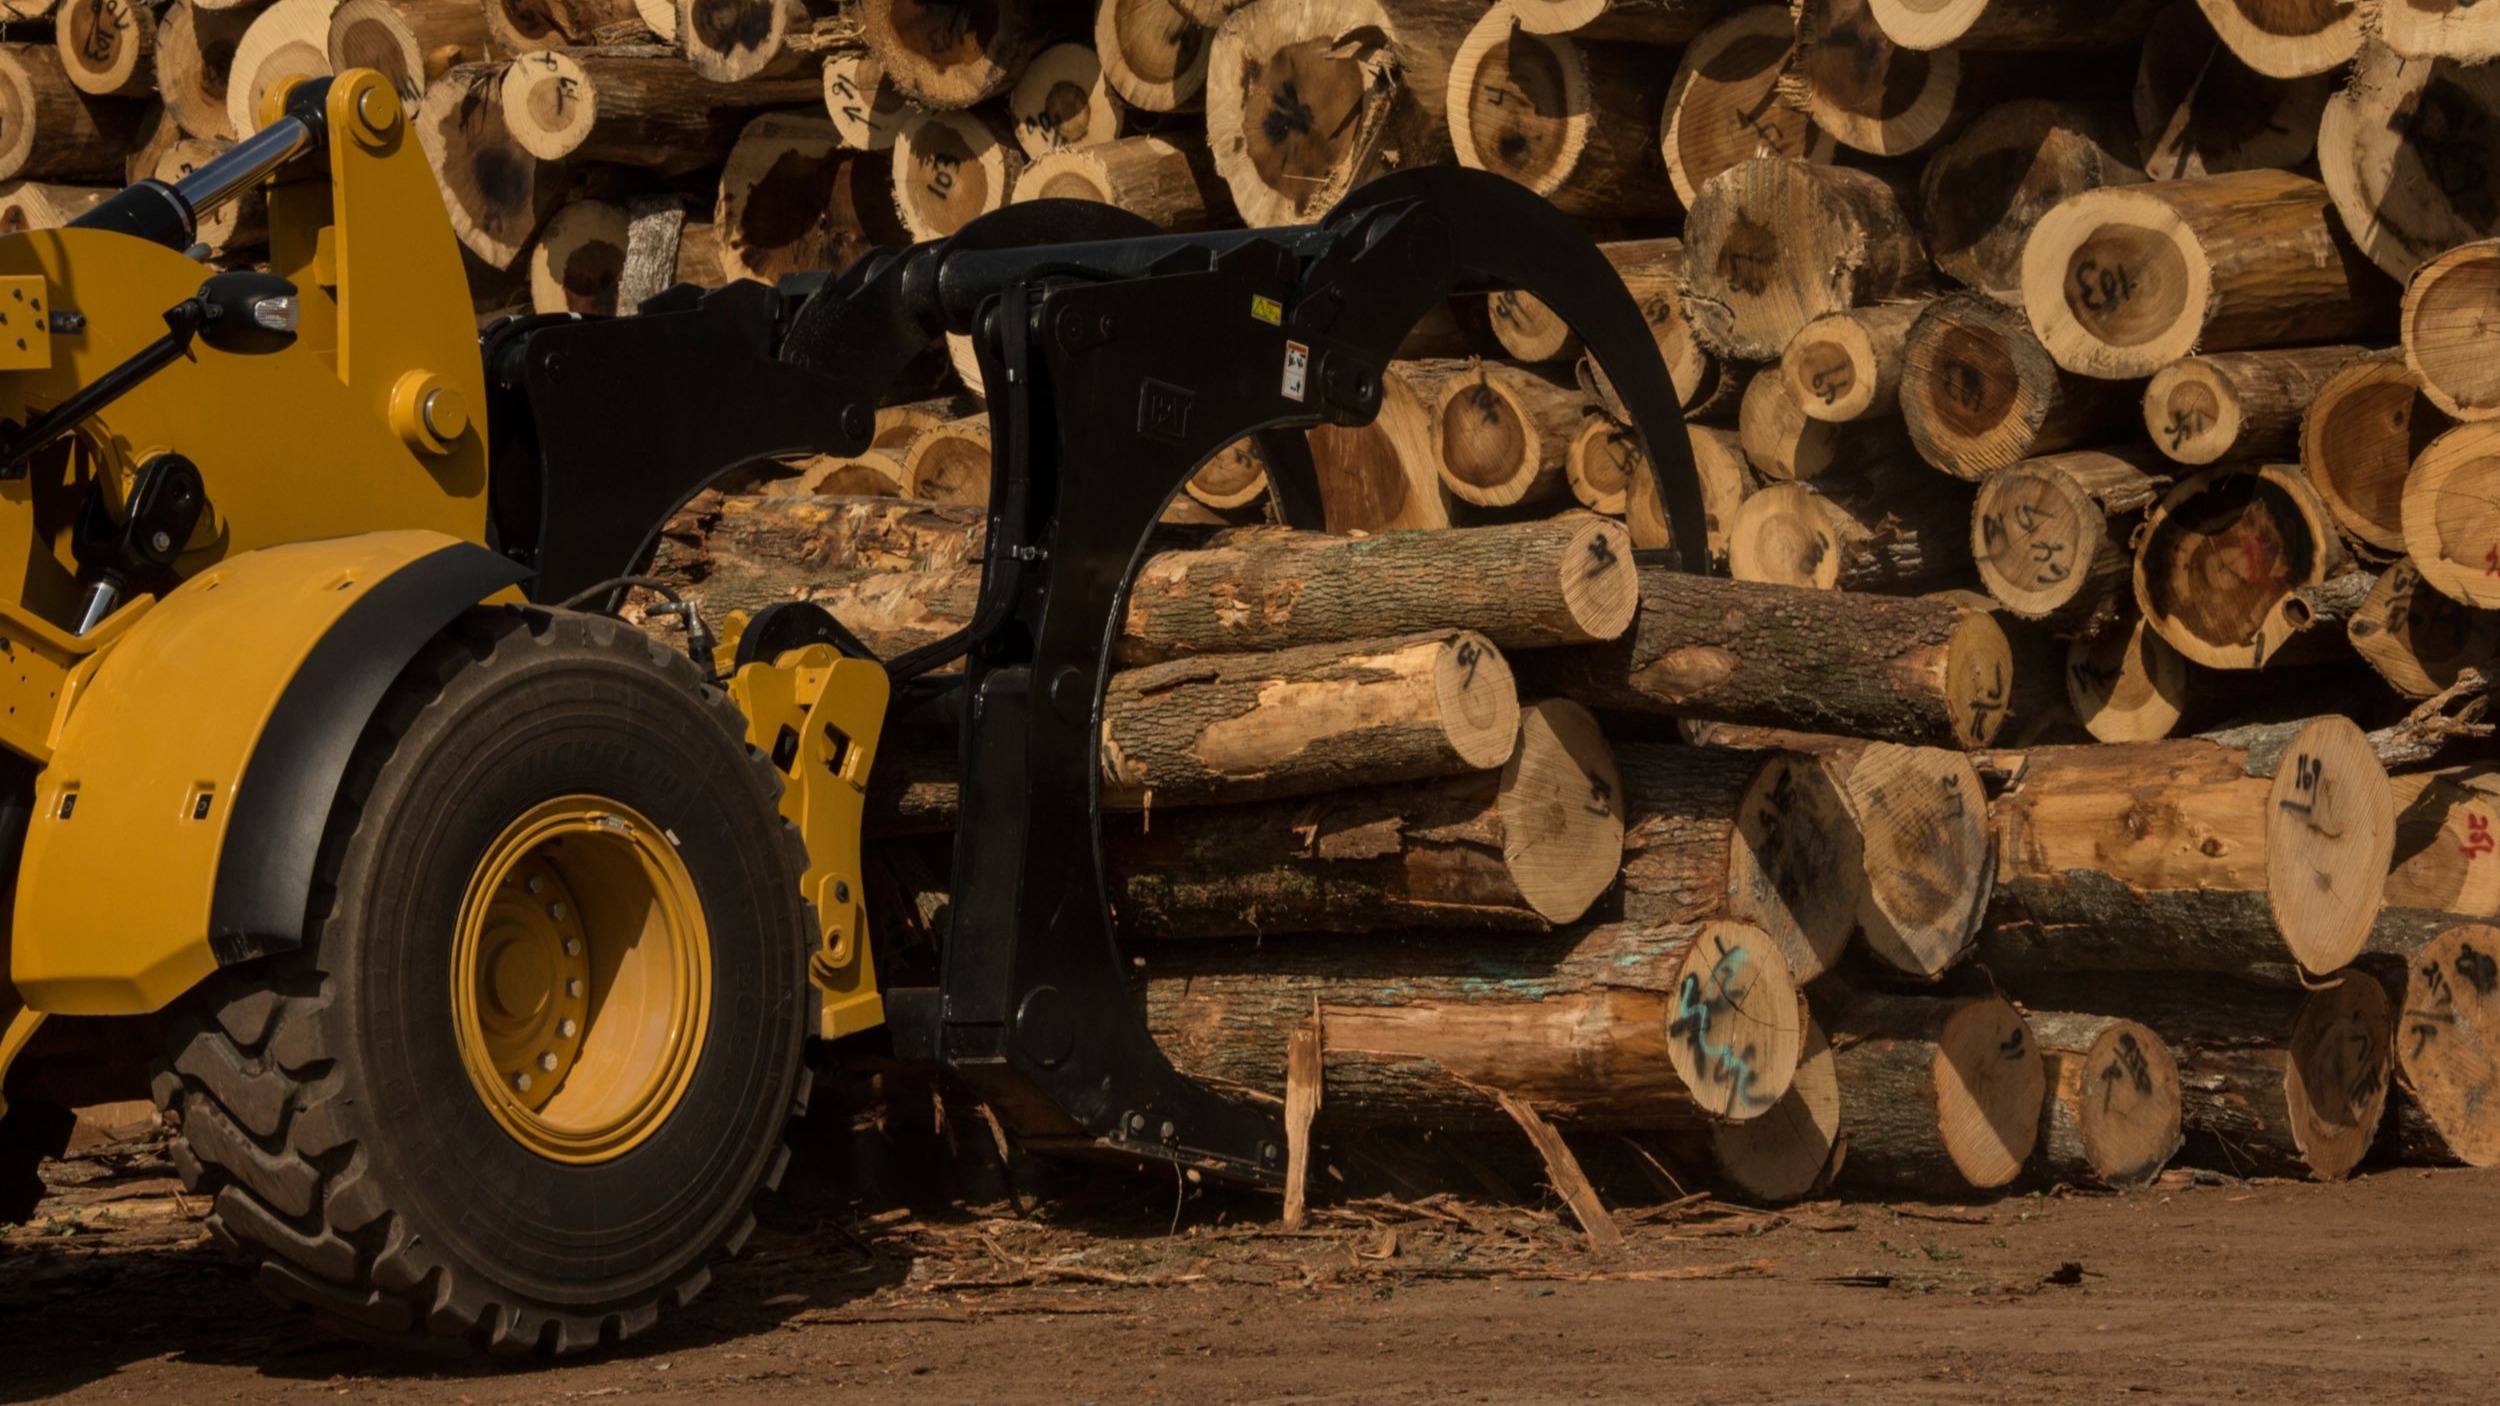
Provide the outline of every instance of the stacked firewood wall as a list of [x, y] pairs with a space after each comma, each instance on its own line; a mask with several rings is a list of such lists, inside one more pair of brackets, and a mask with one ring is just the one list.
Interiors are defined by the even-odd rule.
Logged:
[[[1509, 176], [1583, 222], [1646, 315], [1686, 416], [1715, 575], [1678, 574], [1644, 554], [1669, 536], [1637, 437], [1570, 329], [1525, 295], [1460, 300], [1415, 330], [1370, 426], [1310, 432], [1328, 532], [1269, 526], [1263, 465], [1245, 444], [1207, 464], [1172, 509], [1131, 601], [1103, 719], [1104, 860], [1149, 1022], [1183, 1070], [1287, 1104], [1304, 1131], [1383, 1124], [1634, 1132], [1748, 1195], [2147, 1182], [2175, 1157], [2227, 1171], [2346, 1176], [2370, 1156], [2500, 1162], [2500, 810], [2483, 713], [2500, 661], [2500, 350], [2485, 332], [2500, 252], [2500, 9], [2211, 0], [1102, 0], [12, 0], [0, 62], [0, 229], [59, 224], [122, 180], [183, 170], [248, 130], [273, 83], [354, 64], [391, 77], [440, 180], [482, 322], [520, 311], [626, 315], [661, 288], [837, 269], [869, 247], [946, 235], [1017, 200], [1070, 197], [1120, 207], [1142, 231], [1304, 223], [1383, 172], [1452, 161]], [[960, 345], [935, 348], [858, 458], [766, 465], [688, 508], [654, 563], [716, 617], [791, 598], [822, 601], [883, 653], [930, 641], [969, 618], [990, 456], [977, 365]], [[940, 711], [897, 720], [871, 807], [912, 921], [942, 929], [952, 730]], [[249, 200], [201, 232], [204, 259], [249, 264], [262, 233]]]

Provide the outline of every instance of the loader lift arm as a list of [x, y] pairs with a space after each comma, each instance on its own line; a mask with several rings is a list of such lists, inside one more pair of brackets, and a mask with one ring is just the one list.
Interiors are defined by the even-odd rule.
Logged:
[[1282, 1179], [1281, 1129], [1271, 1114], [1199, 1086], [1174, 1070], [1137, 1014], [1108, 909], [1100, 851], [1097, 741], [1111, 651], [1148, 534], [1170, 498], [1215, 451], [1257, 433], [1287, 522], [1317, 527], [1319, 498], [1300, 429], [1369, 423], [1380, 407], [1382, 370], [1418, 319], [1453, 293], [1516, 287], [1540, 297], [1580, 334], [1617, 389], [1648, 452], [1681, 565], [1706, 563], [1700, 491], [1666, 371], [1636, 305], [1585, 234], [1524, 188], [1479, 172], [1434, 167], [1377, 180], [1313, 227], [1167, 235], [1109, 207], [1038, 201], [984, 217], [951, 239], [869, 256], [838, 277], [776, 291], [749, 284], [698, 297], [678, 289], [618, 321], [521, 321], [489, 344], [502, 424], [529, 438], [498, 458], [496, 482], [520, 488], [495, 508], [502, 547], [538, 570], [534, 595], [554, 600], [632, 569], [668, 516], [721, 472], [770, 454], [862, 452], [886, 385], [942, 333], [971, 335], [991, 397], [993, 467], [982, 590], [973, 623], [953, 637], [887, 663], [899, 683], [961, 657], [965, 698], [951, 918], [938, 985], [884, 993], [898, 1052], [946, 1063], [1036, 1147], [1174, 1162], [1242, 1180]]

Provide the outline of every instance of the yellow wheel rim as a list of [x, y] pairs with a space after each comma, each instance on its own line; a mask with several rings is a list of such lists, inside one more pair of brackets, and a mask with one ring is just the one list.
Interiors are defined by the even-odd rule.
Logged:
[[541, 803], [512, 822], [485, 851], [462, 901], [450, 975], [457, 1046], [472, 1084], [491, 1114], [520, 1144], [551, 1160], [579, 1165], [610, 1160], [641, 1144], [668, 1118], [689, 1084], [705, 1041], [712, 980], [709, 936], [693, 881], [666, 832], [632, 809], [605, 798], [575, 794]]

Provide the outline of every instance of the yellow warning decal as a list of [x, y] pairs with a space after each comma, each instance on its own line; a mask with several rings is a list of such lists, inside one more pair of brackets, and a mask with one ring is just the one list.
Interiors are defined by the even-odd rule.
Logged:
[[1281, 326], [1283, 306], [1278, 300], [1262, 295], [1254, 295], [1251, 306], [1253, 316], [1258, 320], [1272, 325]]

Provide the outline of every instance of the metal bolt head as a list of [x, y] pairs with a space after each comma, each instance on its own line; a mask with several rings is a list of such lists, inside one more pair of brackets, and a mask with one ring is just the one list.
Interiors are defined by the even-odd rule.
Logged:
[[546, 911], [549, 918], [560, 921], [568, 917], [569, 907], [563, 901], [558, 900], [547, 904]]
[[173, 544], [170, 534], [162, 530], [158, 530], [152, 534], [150, 541], [152, 547], [156, 552], [162, 553], [170, 550]]
[[582, 997], [584, 990], [583, 982], [578, 978], [567, 979], [565, 986], [565, 993], [568, 998], [577, 1000]]
[[580, 939], [573, 937], [567, 937], [562, 944], [566, 957], [580, 957], [582, 950]]
[[[559, 1021], [558, 1032], [560, 1037], [568, 1040], [574, 1038], [579, 1032], [579, 1023], [569, 1017]], [[570, 983], [577, 986], [579, 983]]]
[[1175, 1123], [1167, 1119], [1160, 1124], [1159, 1135], [1162, 1141], [1168, 1142], [1175, 1141], [1177, 1134], [1177, 1129]]
[[524, 1071], [516, 1074], [513, 1079], [513, 1084], [516, 1090], [521, 1093], [527, 1093], [531, 1090], [533, 1083], [531, 1075]]
[[842, 903], [849, 903], [851, 896], [849, 887], [846, 881], [837, 880], [834, 889], [834, 896], [836, 901]]
[[557, 1069], [559, 1061], [553, 1052], [542, 1052], [539, 1056], [537, 1062], [541, 1070], [551, 1073]]

